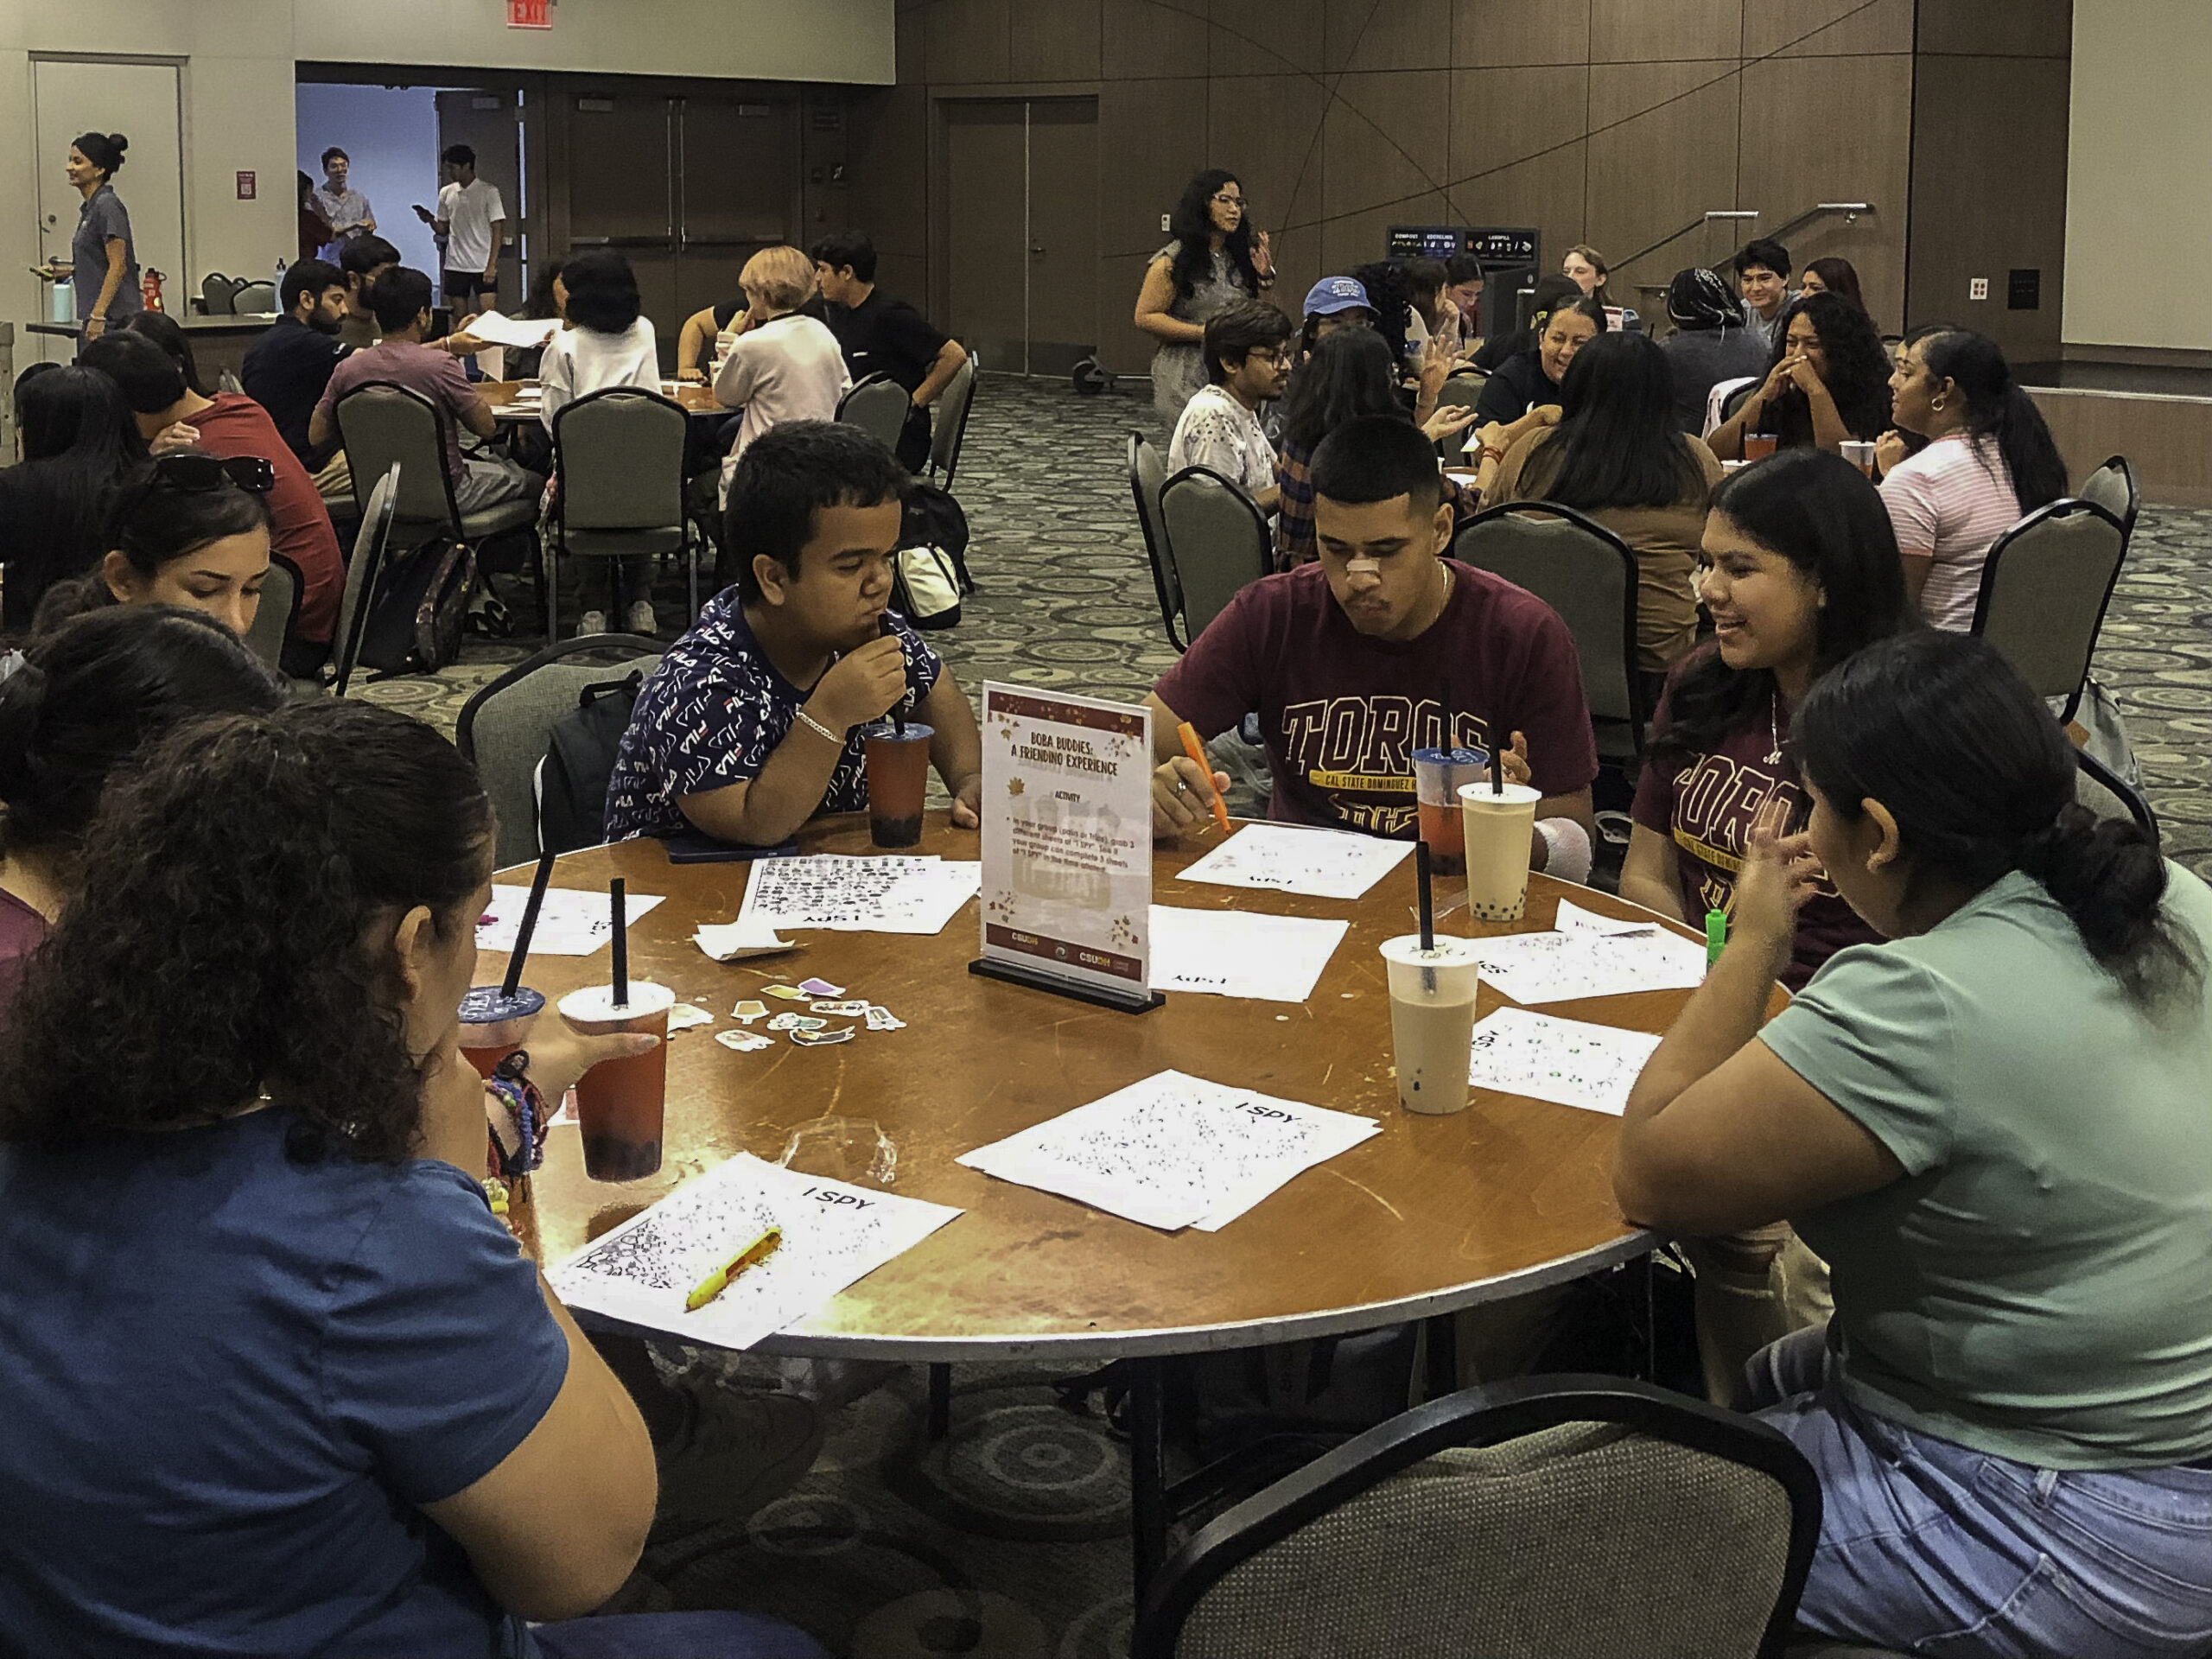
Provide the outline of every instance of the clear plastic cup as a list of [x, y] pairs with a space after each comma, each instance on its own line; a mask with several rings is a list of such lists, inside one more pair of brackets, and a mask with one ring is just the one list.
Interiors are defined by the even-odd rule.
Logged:
[[500, 1061], [526, 1044], [527, 1035], [546, 1000], [540, 992], [519, 987], [512, 997], [505, 996], [499, 985], [473, 986], [460, 1003], [460, 1046], [465, 1056], [487, 1081]]
[[1745, 432], [1742, 437], [1743, 459], [1746, 461], [1753, 461], [1770, 456], [1777, 453], [1778, 440], [1776, 435], [1768, 433]]
[[1465, 748], [1430, 748], [1415, 750], [1412, 754], [1416, 784], [1419, 835], [1430, 847], [1432, 871], [1440, 875], [1459, 875], [1464, 869], [1461, 816], [1456, 794], [1462, 785], [1477, 782], [1486, 774], [1490, 757], [1485, 750]]
[[1841, 442], [1840, 448], [1842, 458], [1856, 467], [1863, 474], [1872, 480], [1875, 467], [1875, 445], [1872, 442], [1847, 440]]
[[1380, 947], [1387, 966], [1398, 1096], [1403, 1109], [1427, 1115], [1447, 1115], [1462, 1109], [1468, 1104], [1468, 1071], [1479, 977], [1476, 940], [1441, 935], [1425, 950], [1417, 934], [1392, 938]]
[[1541, 797], [1534, 787], [1509, 784], [1495, 793], [1488, 781], [1459, 789], [1469, 912], [1471, 918], [1487, 921], [1520, 920], [1524, 910], [1535, 808]]
[[627, 1003], [616, 1004], [612, 985], [590, 986], [565, 995], [557, 1005], [562, 1016], [586, 1034], [648, 1031], [664, 1039], [645, 1054], [603, 1061], [587, 1071], [575, 1084], [576, 1114], [582, 1132], [586, 1172], [594, 1180], [634, 1180], [658, 1172], [662, 1161], [667, 1047], [667, 1020], [676, 999], [673, 990], [652, 982], [632, 981]]
[[872, 845], [880, 848], [914, 847], [920, 840], [928, 772], [929, 747], [933, 728], [908, 720], [902, 733], [887, 721], [869, 725], [862, 733]]

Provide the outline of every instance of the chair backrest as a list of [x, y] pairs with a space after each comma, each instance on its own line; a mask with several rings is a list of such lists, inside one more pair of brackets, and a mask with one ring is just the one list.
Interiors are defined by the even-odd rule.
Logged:
[[841, 399], [835, 416], [839, 422], [857, 425], [895, 452], [904, 429], [907, 410], [912, 407], [910, 393], [887, 372], [878, 372], [859, 380]]
[[2126, 456], [2113, 455], [2088, 475], [2078, 493], [2080, 498], [2101, 506], [2120, 522], [2124, 536], [2130, 537], [2140, 510], [2140, 490], [2134, 471]]
[[2077, 749], [2076, 801], [2101, 819], [2132, 818], [2158, 848], [2162, 837], [2156, 816], [2144, 795], [2084, 749]]
[[276, 308], [277, 289], [272, 282], [246, 282], [236, 289], [231, 309], [238, 314], [272, 314]]
[[1995, 645], [2040, 696], [2066, 699], [2062, 719], [2071, 720], [2126, 548], [2120, 521], [2101, 506], [2078, 499], [2062, 499], [2032, 512], [2000, 537], [1987, 550], [1971, 630]]
[[972, 405], [980, 359], [972, 351], [954, 374], [937, 402], [928, 463], [940, 487], [951, 489]]
[[226, 368], [219, 372], [218, 378], [218, 387], [220, 391], [235, 395], [242, 395], [244, 391], [242, 382], [232, 370]]
[[474, 766], [498, 817], [497, 867], [503, 868], [532, 859], [538, 854], [536, 780], [553, 724], [576, 709], [584, 687], [626, 677], [633, 670], [650, 674], [659, 660], [662, 643], [631, 634], [602, 634], [561, 642], [517, 664], [474, 694], [462, 707], [456, 722], [455, 746]]
[[235, 310], [234, 299], [238, 289], [244, 285], [242, 279], [233, 278], [219, 272], [211, 272], [204, 276], [200, 286], [200, 295], [205, 313], [213, 315], [232, 314]]
[[337, 696], [345, 696], [358, 656], [364, 596], [380, 569], [394, 522], [402, 465], [396, 460], [369, 491], [356, 533], [334, 634], [333, 689]]
[[1152, 574], [1162, 619], [1171, 643], [1179, 652], [1186, 645], [1177, 628], [1184, 603], [1160, 518], [1160, 493], [1166, 480], [1166, 462], [1160, 450], [1141, 434], [1132, 431], [1128, 440], [1128, 467], [1131, 491]]
[[1401, 1659], [1407, 1654], [1478, 1654], [1500, 1659], [1622, 1652], [1655, 1659], [1778, 1655], [1787, 1637], [1820, 1528], [1818, 1479], [1802, 1452], [1769, 1426], [1646, 1384], [1600, 1376], [1548, 1376], [1464, 1391], [1427, 1402], [1342, 1445], [1205, 1525], [1179, 1550], [1147, 1589], [1131, 1642], [1132, 1659], [1221, 1659], [1259, 1654], [1326, 1653], [1333, 1659]]
[[[1479, 372], [1459, 372], [1447, 376], [1439, 391], [1436, 407], [1440, 410], [1450, 407], [1471, 407], [1477, 404], [1489, 377]], [[1437, 441], [1438, 451], [1449, 461], [1454, 461], [1465, 452], [1465, 433], [1449, 435]]]
[[405, 528], [460, 535], [459, 515], [446, 469], [446, 418], [442, 411], [419, 392], [391, 383], [370, 381], [340, 397], [334, 411], [359, 505], [365, 520], [367, 492], [396, 466], [401, 467], [394, 511], [397, 522]]
[[1241, 588], [1271, 572], [1272, 543], [1264, 516], [1247, 494], [1210, 468], [1192, 465], [1175, 474], [1160, 487], [1160, 512], [1174, 587], [1179, 595], [1186, 638], [1194, 641]]
[[1594, 720], [1630, 722], [1639, 741], [1646, 712], [1636, 670], [1637, 569], [1635, 555], [1619, 537], [1578, 511], [1549, 502], [1514, 502], [1482, 512], [1458, 532], [1452, 547], [1454, 558], [1507, 579], [1541, 599], [1562, 617], [1573, 638], [1581, 668], [1586, 700]]
[[258, 609], [244, 642], [255, 657], [273, 671], [280, 671], [283, 646], [298, 607], [302, 584], [297, 566], [284, 555], [273, 554], [260, 591]]
[[561, 486], [557, 508], [563, 527], [571, 530], [681, 530], [684, 524], [683, 471], [688, 417], [679, 404], [656, 392], [625, 386], [600, 390], [563, 407], [553, 416], [553, 438]]

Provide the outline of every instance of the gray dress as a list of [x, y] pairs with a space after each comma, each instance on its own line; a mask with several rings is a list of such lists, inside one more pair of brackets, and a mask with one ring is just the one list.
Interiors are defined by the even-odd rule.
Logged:
[[[1209, 382], [1198, 343], [1162, 343], [1157, 346], [1151, 367], [1155, 408], [1172, 427], [1192, 397]], [[1250, 297], [1241, 272], [1224, 249], [1214, 253], [1211, 270], [1198, 280], [1189, 297], [1178, 296], [1168, 309], [1168, 315], [1178, 320], [1201, 325], [1234, 303]], [[1173, 259], [1181, 247], [1179, 240], [1165, 246], [1154, 257]]]

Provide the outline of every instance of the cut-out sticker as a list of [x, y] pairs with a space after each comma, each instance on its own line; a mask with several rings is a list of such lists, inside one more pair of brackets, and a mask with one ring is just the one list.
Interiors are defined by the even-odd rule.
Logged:
[[715, 1041], [735, 1052], [748, 1052], [774, 1047], [773, 1039], [765, 1035], [747, 1031], [724, 1030], [715, 1033]]

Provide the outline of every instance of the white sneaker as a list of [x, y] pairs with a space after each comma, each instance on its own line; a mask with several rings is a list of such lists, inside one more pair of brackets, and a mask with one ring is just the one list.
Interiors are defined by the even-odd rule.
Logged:
[[626, 631], [633, 634], [652, 635], [657, 632], [657, 620], [652, 606], [649, 601], [640, 600], [633, 602], [629, 607], [626, 618]]
[[602, 610], [586, 610], [581, 614], [575, 632], [576, 638], [608, 632], [606, 614]]

